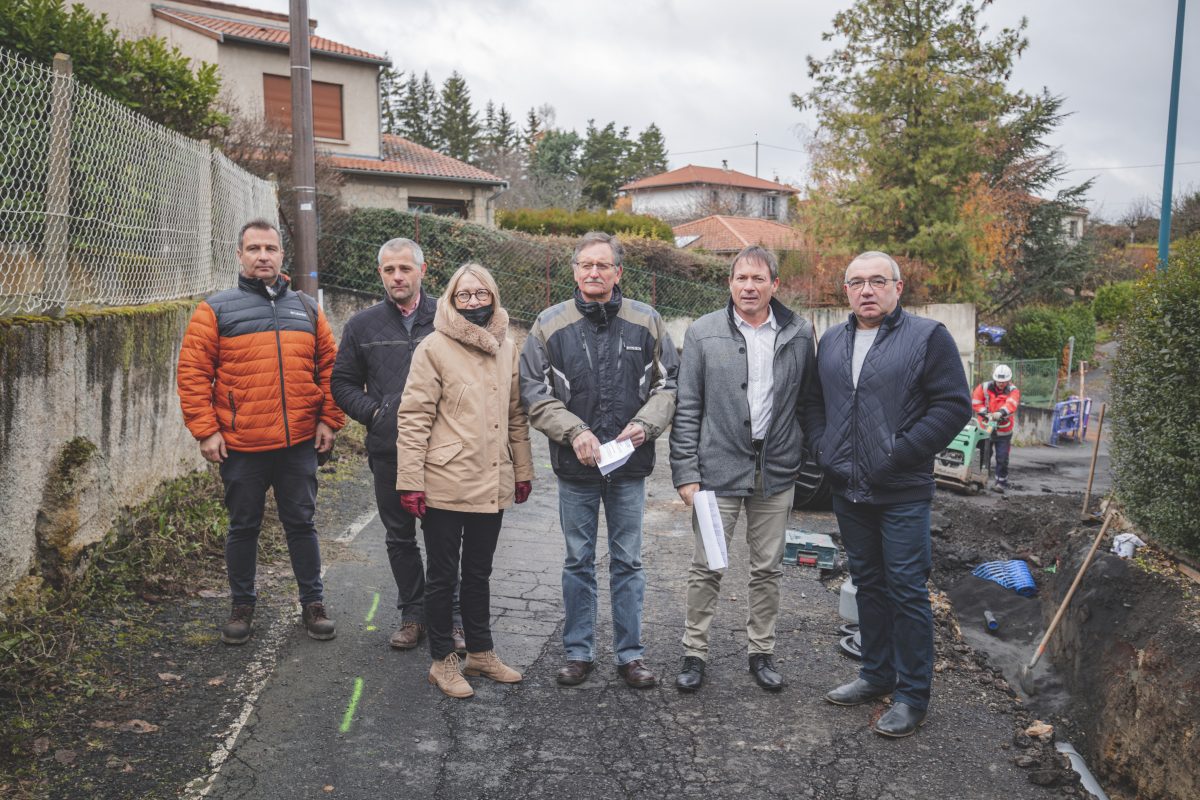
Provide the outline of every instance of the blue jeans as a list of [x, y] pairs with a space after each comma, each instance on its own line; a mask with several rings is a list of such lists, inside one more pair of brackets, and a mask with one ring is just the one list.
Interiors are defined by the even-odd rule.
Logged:
[[890, 505], [856, 504], [834, 495], [833, 505], [856, 588], [863, 656], [860, 677], [875, 686], [895, 687], [894, 699], [921, 711], [929, 704], [933, 662], [933, 618], [927, 586], [931, 566], [930, 505], [928, 500]]
[[566, 553], [562, 575], [565, 616], [563, 640], [567, 660], [591, 662], [595, 659], [595, 633], [597, 602], [597, 586], [594, 561], [598, 532], [599, 505], [603, 501], [607, 525], [614, 656], [616, 664], [623, 665], [643, 657], [641, 630], [645, 578], [641, 560], [642, 526], [645, 498], [644, 479], [604, 480], [600, 482], [578, 482], [559, 478], [559, 505], [561, 526], [565, 537]]
[[268, 487], [273, 489], [302, 605], [323, 600], [320, 553], [314, 519], [317, 490], [317, 456], [312, 439], [290, 447], [260, 452], [228, 451], [228, 456], [220, 466], [230, 524], [225, 547], [226, 564], [233, 604], [254, 604], [257, 548]]

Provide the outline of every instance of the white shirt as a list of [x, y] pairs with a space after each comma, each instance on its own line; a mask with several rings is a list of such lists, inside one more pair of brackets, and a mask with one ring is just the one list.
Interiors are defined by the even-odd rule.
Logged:
[[853, 384], [856, 390], [861, 371], [868, 353], [878, 334], [879, 327], [871, 328], [860, 327], [856, 329], [852, 357], [852, 376]]
[[751, 416], [752, 439], [763, 439], [767, 434], [772, 417], [773, 361], [776, 338], [779, 327], [771, 310], [766, 321], [756, 328], [744, 320], [735, 308], [734, 313], [735, 321], [747, 344], [748, 379], [746, 392]]

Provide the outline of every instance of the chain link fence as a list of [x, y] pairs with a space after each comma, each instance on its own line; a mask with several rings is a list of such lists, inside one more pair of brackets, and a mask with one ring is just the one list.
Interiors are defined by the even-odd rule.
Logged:
[[[538, 237], [493, 229], [437, 215], [361, 208], [332, 223], [322, 219], [318, 245], [322, 285], [374, 294], [383, 291], [377, 271], [378, 248], [388, 239], [405, 236], [421, 245], [429, 269], [424, 284], [429, 292], [440, 294], [454, 271], [462, 264], [474, 260], [490, 270], [498, 282], [502, 303], [514, 319], [530, 324], [545, 307], [572, 298], [575, 286], [571, 269], [571, 258], [576, 240], [570, 237]], [[729, 264], [727, 259], [679, 251], [668, 243], [651, 240], [621, 238], [626, 250], [620, 286], [625, 297], [652, 304], [664, 317], [695, 317], [724, 306], [728, 299], [727, 277]]]
[[1009, 359], [997, 358], [994, 351], [991, 353], [982, 353], [975, 367], [975, 385], [990, 379], [995, 366], [1002, 363], [1008, 365], [1013, 371], [1013, 382], [1020, 391], [1022, 404], [1040, 408], [1053, 408], [1056, 398], [1058, 383], [1058, 362], [1054, 359]]
[[59, 313], [66, 308], [87, 305], [134, 305], [202, 294], [233, 285], [236, 279], [235, 249], [240, 225], [255, 216], [278, 222], [275, 186], [244, 171], [208, 145], [166, 129], [70, 77], [69, 61], [57, 60], [53, 68], [29, 62], [0, 47], [0, 205], [0, 315]]

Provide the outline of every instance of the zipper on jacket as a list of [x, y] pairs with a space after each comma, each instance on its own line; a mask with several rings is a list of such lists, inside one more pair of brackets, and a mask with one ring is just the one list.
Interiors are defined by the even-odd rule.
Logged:
[[228, 393], [228, 399], [232, 414], [231, 425], [232, 431], [237, 431], [236, 423], [237, 411], [233, 393], [231, 389]]
[[[286, 390], [280, 328], [278, 319], [277, 308], [275, 300], [271, 298], [270, 302], [273, 314], [278, 356], [282, 409], [285, 434], [285, 446], [291, 446], [286, 399]], [[314, 361], [317, 357], [315, 344], [314, 343]]]

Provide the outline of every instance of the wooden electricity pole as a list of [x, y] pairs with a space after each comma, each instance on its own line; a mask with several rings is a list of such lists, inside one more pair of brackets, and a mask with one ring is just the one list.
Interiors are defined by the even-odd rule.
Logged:
[[307, 0], [290, 0], [290, 82], [292, 105], [292, 158], [295, 204], [293, 254], [292, 287], [317, 297], [318, 275], [316, 237], [316, 222], [315, 155], [313, 126], [310, 47]]

